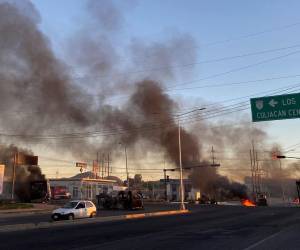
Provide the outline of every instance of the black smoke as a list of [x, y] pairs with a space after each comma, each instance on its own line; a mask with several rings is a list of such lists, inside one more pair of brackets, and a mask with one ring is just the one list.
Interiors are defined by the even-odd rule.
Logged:
[[[179, 101], [172, 98], [165, 92], [165, 80], [174, 80], [185, 75], [176, 70], [176, 66], [187, 63], [193, 64], [197, 57], [196, 42], [192, 36], [182, 33], [176, 33], [162, 41], [144, 41], [138, 38], [132, 39], [126, 48], [127, 61], [120, 55], [118, 45], [123, 26], [126, 21], [122, 11], [111, 1], [87, 1], [86, 11], [89, 15], [88, 21], [78, 24], [79, 28], [69, 40], [66, 52], [71, 63], [81, 74], [75, 75], [66, 62], [59, 59], [53, 51], [51, 43], [39, 28], [40, 17], [31, 2], [27, 1], [28, 11], [22, 12], [20, 6], [21, 1], [0, 1], [0, 64], [0, 101], [1, 113], [0, 128], [20, 143], [41, 143], [60, 152], [70, 152], [77, 157], [91, 158], [99, 151], [112, 152], [120, 142], [139, 152], [137, 157], [141, 158], [145, 156], [145, 152], [164, 153], [171, 164], [178, 166], [178, 130], [177, 119], [174, 115], [180, 108]], [[188, 130], [182, 127], [182, 161], [184, 166], [203, 164], [207, 156], [203, 151], [203, 143], [214, 142], [223, 149], [230, 144], [234, 150], [246, 147], [244, 141], [249, 141], [249, 126], [241, 126], [236, 129], [229, 128], [211, 129], [207, 122], [199, 122], [200, 129]], [[216, 170], [199, 170], [200, 181], [212, 180], [214, 187], [206, 185], [202, 188], [208, 192], [217, 189], [216, 185], [221, 185], [223, 190], [236, 190], [239, 186], [221, 177]], [[116, 93], [129, 95], [128, 101], [113, 105], [106, 102], [109, 96]], [[257, 128], [258, 139], [265, 139], [265, 133]], [[105, 134], [105, 137], [96, 137], [89, 131], [98, 131], [94, 134]], [[91, 85], [96, 89], [92, 93], [87, 90]], [[128, 72], [140, 72], [131, 76]], [[48, 138], [57, 136], [54, 140]], [[84, 135], [76, 137], [79, 133]]]
[[42, 181], [46, 180], [44, 175], [42, 174], [41, 170], [38, 166], [22, 165], [15, 164], [16, 155], [19, 154], [29, 155], [33, 155], [32, 151], [22, 148], [20, 148], [14, 145], [1, 145], [0, 150], [0, 164], [5, 164], [5, 189], [4, 193], [7, 197], [12, 192], [13, 170], [15, 165], [15, 193], [16, 198], [22, 201], [27, 201], [25, 202], [31, 201], [31, 188], [30, 186], [32, 181]]

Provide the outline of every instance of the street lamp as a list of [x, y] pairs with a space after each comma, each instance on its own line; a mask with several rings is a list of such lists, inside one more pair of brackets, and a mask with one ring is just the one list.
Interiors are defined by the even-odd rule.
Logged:
[[167, 182], [168, 176], [167, 175], [167, 171], [172, 171], [172, 172], [176, 170], [177, 169], [163, 169], [164, 175], [164, 179], [165, 193], [165, 201], [168, 201], [167, 186]]
[[180, 117], [187, 114], [197, 111], [203, 110], [206, 108], [200, 108], [178, 115], [177, 114], [178, 122], [178, 136], [179, 152], [179, 156], [180, 174], [180, 194], [181, 194], [180, 210], [185, 210], [184, 198], [184, 194], [183, 177], [182, 160], [181, 142], [181, 132]]
[[126, 172], [127, 182], [127, 187], [129, 191], [129, 175], [128, 171], [127, 156], [127, 149], [126, 144], [119, 143], [120, 145], [124, 145], [125, 159]]

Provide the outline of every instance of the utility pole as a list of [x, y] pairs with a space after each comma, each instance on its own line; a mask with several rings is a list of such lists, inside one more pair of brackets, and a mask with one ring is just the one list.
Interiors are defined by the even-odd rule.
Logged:
[[107, 175], [109, 178], [110, 174], [110, 155], [108, 152], [107, 158], [108, 156], [107, 170]]
[[169, 200], [167, 198], [167, 180], [166, 169], [163, 169], [164, 173], [164, 178], [165, 192], [165, 201]]
[[58, 179], [59, 175], [59, 170], [57, 168], [56, 175], [56, 179]]
[[261, 193], [261, 187], [262, 189], [261, 184], [262, 184], [261, 181], [261, 173], [259, 164], [258, 159], [258, 154], [256, 150], [255, 155], [256, 163], [257, 179], [258, 189], [258, 193]]
[[97, 178], [99, 176], [100, 178], [100, 171], [99, 158], [99, 152], [97, 152], [97, 170], [96, 173], [97, 171], [96, 176]]
[[252, 168], [251, 166], [252, 173], [252, 177], [253, 175], [252, 181], [254, 189], [253, 195], [255, 200], [256, 200], [257, 195], [260, 191], [259, 182], [259, 173], [258, 156], [254, 146], [254, 142], [252, 140], [252, 155], [250, 149], [250, 159], [252, 163]]
[[251, 177], [252, 189], [252, 193], [253, 199], [255, 194], [254, 179], [254, 166], [253, 168], [254, 163], [253, 165], [254, 160], [252, 155], [252, 151], [250, 148], [250, 161], [251, 167], [250, 165], [251, 171], [251, 175], [252, 179]]
[[12, 200], [14, 199], [15, 185], [15, 180], [16, 170], [16, 166], [18, 162], [18, 150], [14, 155], [13, 171], [12, 182], [11, 198]]
[[103, 176], [104, 172], [103, 174], [104, 166], [104, 154], [102, 154], [101, 157], [101, 177], [103, 180]]
[[154, 182], [152, 182], [152, 199], [155, 200], [155, 196], [154, 187]]
[[215, 153], [213, 146], [212, 147], [211, 151], [212, 157], [212, 163], [213, 167], [215, 164], [215, 160], [214, 151]]
[[127, 149], [126, 144], [121, 144], [123, 143], [119, 142], [119, 145], [124, 145], [125, 159], [126, 174], [127, 182], [127, 187], [129, 191], [129, 186], [130, 188], [129, 183], [129, 175], [128, 170], [127, 155]]
[[128, 166], [127, 157], [127, 153], [126, 144], [124, 148], [125, 152], [125, 159], [126, 171], [127, 181], [127, 185], [128, 191], [130, 187], [129, 183], [129, 179]]
[[180, 122], [180, 118], [178, 115], [178, 135], [179, 151], [179, 156], [180, 172], [180, 191], [181, 197], [180, 195], [181, 202], [180, 210], [185, 210], [184, 198], [184, 194], [183, 177], [182, 161], [181, 148], [181, 131]]

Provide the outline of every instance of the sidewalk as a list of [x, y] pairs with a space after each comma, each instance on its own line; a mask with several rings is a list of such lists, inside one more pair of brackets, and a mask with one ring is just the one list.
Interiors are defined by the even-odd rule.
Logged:
[[51, 204], [46, 204], [40, 203], [42, 204], [37, 203], [32, 205], [34, 206], [33, 208], [15, 209], [8, 209], [0, 210], [0, 215], [7, 214], [13, 214], [36, 213], [48, 212], [52, 211], [59, 206]]

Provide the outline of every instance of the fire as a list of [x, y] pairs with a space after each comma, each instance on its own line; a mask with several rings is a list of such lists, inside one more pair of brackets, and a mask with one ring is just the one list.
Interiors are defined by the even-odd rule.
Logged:
[[244, 199], [246, 200], [242, 200], [242, 205], [248, 207], [255, 207], [256, 206], [255, 203], [248, 199]]

